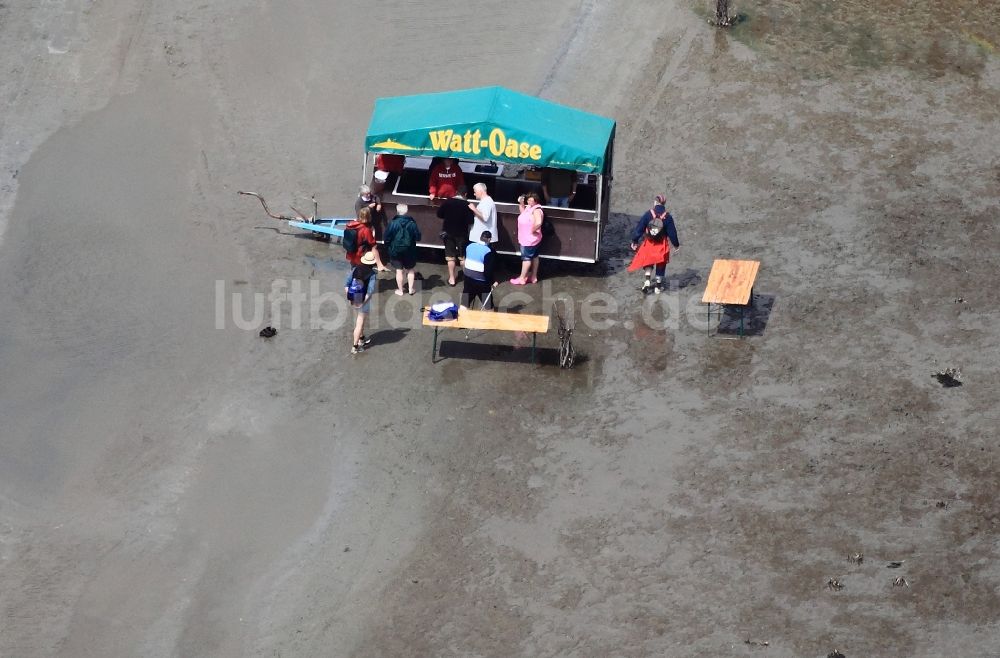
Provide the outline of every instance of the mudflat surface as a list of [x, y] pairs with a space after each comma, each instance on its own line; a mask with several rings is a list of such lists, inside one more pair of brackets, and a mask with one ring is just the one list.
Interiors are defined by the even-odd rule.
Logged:
[[[757, 3], [732, 31], [711, 28], [706, 6], [673, 2], [510, 2], [494, 5], [415, 3], [59, 1], [0, 4], [0, 90], [6, 102], [0, 128], [0, 654], [15, 656], [733, 656], [996, 656], [1000, 650], [997, 367], [1000, 182], [1000, 31], [995, 11], [976, 3]], [[334, 303], [304, 319], [272, 291], [338, 295], [345, 272], [341, 251], [269, 219], [237, 189], [254, 189], [283, 210], [317, 195], [322, 214], [348, 215], [360, 177], [362, 141], [374, 97], [497, 83], [616, 118], [614, 213], [597, 267], [545, 265], [541, 285], [496, 293], [507, 309], [548, 313], [556, 295], [571, 299], [579, 364], [569, 372], [553, 366], [554, 334], [541, 339], [541, 365], [528, 364], [530, 337], [454, 331], [431, 364], [429, 331], [385, 278], [371, 328], [372, 350], [354, 357]], [[684, 245], [669, 264], [667, 292], [643, 299], [628, 265], [627, 230], [660, 192], [666, 193]], [[728, 313], [708, 339], [700, 298], [715, 258], [761, 260], [747, 340], [729, 340], [739, 320]], [[449, 296], [438, 254], [427, 253], [419, 304]], [[946, 367], [961, 367], [963, 386], [945, 389], [931, 375]], [[268, 342], [256, 335], [265, 323], [280, 329]]]

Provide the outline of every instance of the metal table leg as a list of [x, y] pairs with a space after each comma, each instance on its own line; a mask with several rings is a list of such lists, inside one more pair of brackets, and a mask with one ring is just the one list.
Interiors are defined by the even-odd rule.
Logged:
[[434, 362], [436, 355], [437, 351], [438, 335], [438, 327], [434, 327], [434, 334], [432, 352], [432, 363]]
[[741, 338], [745, 336], [744, 317], [746, 310], [753, 307], [754, 299], [754, 294], [753, 287], [751, 287], [748, 303], [740, 307], [740, 333], [739, 335]]
[[532, 344], [531, 361], [533, 365], [535, 362], [535, 357], [536, 343], [537, 333], [533, 331], [532, 336], [533, 337]]

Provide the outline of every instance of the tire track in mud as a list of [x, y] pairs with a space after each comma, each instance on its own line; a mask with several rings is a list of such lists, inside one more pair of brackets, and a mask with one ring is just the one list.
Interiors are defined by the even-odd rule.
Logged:
[[133, 44], [140, 41], [145, 29], [146, 22], [149, 12], [150, 0], [141, 3], [126, 24], [128, 36], [122, 46], [117, 58], [117, 65], [115, 87], [116, 91], [120, 91], [129, 57], [133, 51]]
[[[653, 108], [663, 103], [662, 96], [670, 91], [665, 87], [670, 81], [676, 78], [681, 67], [686, 61], [693, 43], [698, 36], [697, 29], [687, 28], [682, 33], [673, 48], [662, 59], [662, 71], [654, 75], [655, 83], [640, 86], [625, 114], [629, 116], [636, 117], [635, 121], [646, 123], [650, 121], [649, 117], [654, 115]], [[643, 133], [639, 130], [633, 130], [628, 133], [624, 146], [626, 161], [637, 155], [637, 148], [641, 143], [639, 136]], [[656, 66], [656, 62], [652, 61], [650, 66]], [[644, 80], [647, 76], [640, 76]]]
[[584, 35], [586, 26], [593, 20], [599, 7], [597, 0], [583, 0], [580, 11], [574, 14], [574, 19], [569, 29], [572, 38], [564, 40], [562, 46], [555, 54], [552, 65], [538, 88], [536, 95], [540, 97], [544, 97], [549, 88], [557, 79], [560, 73], [566, 64], [566, 58], [573, 49], [586, 42]]

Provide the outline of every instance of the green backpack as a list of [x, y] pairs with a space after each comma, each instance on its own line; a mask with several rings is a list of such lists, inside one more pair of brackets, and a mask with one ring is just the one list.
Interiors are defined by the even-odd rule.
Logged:
[[390, 257], [397, 258], [407, 253], [411, 248], [413, 244], [412, 236], [415, 223], [412, 218], [407, 218], [394, 234], [392, 241], [388, 246]]

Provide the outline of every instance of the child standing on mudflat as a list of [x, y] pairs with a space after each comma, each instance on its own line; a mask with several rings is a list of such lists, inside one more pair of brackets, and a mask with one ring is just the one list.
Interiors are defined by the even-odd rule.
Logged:
[[371, 343], [371, 339], [364, 336], [365, 322], [371, 310], [371, 299], [376, 290], [376, 260], [375, 255], [369, 248], [363, 248], [363, 253], [357, 265], [351, 269], [345, 282], [345, 292], [350, 303], [356, 314], [355, 325], [353, 330], [351, 354], [357, 354], [363, 352], [366, 346]]
[[[645, 280], [640, 290], [645, 294], [660, 294], [664, 287], [665, 266], [669, 262], [671, 246], [678, 251], [680, 246], [673, 217], [665, 208], [665, 199], [663, 195], [657, 195], [654, 206], [641, 217], [632, 233], [630, 248], [636, 253], [628, 268], [629, 272], [641, 269], [645, 270]], [[652, 279], [655, 270], [655, 280]]]

